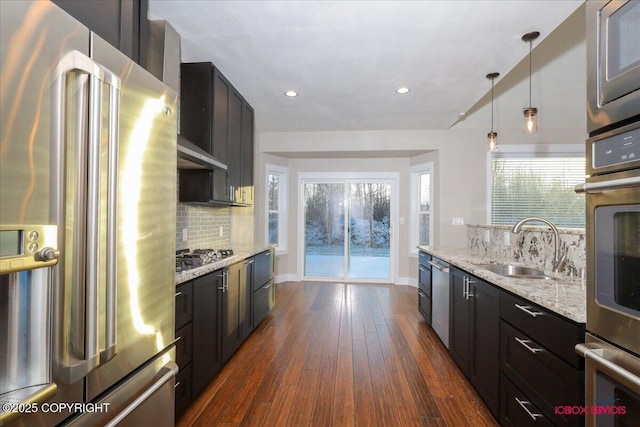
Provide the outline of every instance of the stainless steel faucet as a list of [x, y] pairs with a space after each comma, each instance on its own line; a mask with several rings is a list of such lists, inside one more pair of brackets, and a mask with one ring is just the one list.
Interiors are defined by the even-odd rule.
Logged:
[[566, 249], [560, 256], [560, 254], [562, 251], [562, 245], [557, 228], [553, 223], [546, 219], [539, 217], [532, 216], [524, 218], [517, 222], [513, 227], [511, 231], [513, 233], [520, 233], [522, 225], [527, 222], [533, 221], [537, 221], [542, 222], [550, 226], [554, 234], [555, 239], [555, 243], [554, 258], [552, 262], [552, 271], [555, 273], [562, 271], [563, 268], [566, 261], [567, 253]]

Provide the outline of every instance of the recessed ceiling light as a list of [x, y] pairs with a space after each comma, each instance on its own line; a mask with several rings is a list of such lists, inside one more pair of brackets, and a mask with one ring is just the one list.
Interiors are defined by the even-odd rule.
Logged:
[[398, 94], [405, 94], [409, 92], [410, 92], [411, 89], [407, 87], [398, 87], [395, 92]]
[[298, 92], [291, 90], [287, 90], [284, 94], [285, 96], [290, 97], [296, 97], [298, 96]]

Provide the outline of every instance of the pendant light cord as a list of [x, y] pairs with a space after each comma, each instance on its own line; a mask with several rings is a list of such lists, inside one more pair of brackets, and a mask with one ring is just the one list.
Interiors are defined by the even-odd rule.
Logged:
[[492, 78], [491, 98], [491, 106], [492, 110], [491, 119], [491, 131], [493, 134], [494, 115], [494, 107], [493, 103], [494, 99], [494, 82], [495, 78]]
[[532, 51], [532, 40], [529, 40], [530, 47], [529, 62], [529, 109], [531, 109], [532, 88], [532, 81], [531, 83], [532, 75], [532, 57], [531, 59]]

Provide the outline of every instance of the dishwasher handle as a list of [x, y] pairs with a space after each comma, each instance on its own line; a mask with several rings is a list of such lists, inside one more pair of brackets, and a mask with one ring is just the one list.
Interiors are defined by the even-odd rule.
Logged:
[[443, 266], [436, 262], [432, 261], [428, 261], [428, 262], [431, 266], [444, 273], [449, 273], [450, 270], [449, 267], [447, 267]]

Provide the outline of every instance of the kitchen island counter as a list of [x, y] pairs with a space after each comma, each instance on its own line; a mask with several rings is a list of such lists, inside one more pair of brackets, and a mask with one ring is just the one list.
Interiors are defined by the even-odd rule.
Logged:
[[496, 263], [523, 264], [507, 260], [497, 260], [475, 255], [469, 249], [433, 248], [426, 246], [418, 246], [419, 250], [423, 251], [452, 265], [462, 269], [496, 286], [535, 303], [577, 323], [586, 323], [586, 297], [585, 282], [578, 278], [571, 279], [557, 273], [545, 272], [548, 276], [557, 277], [557, 279], [533, 279], [505, 277], [482, 268], [480, 264]]

